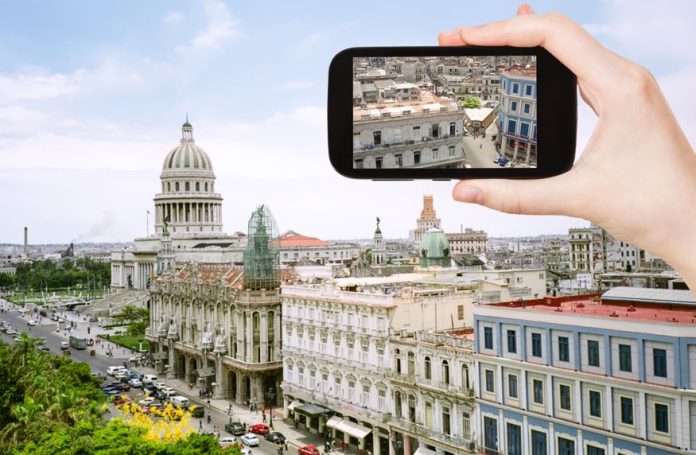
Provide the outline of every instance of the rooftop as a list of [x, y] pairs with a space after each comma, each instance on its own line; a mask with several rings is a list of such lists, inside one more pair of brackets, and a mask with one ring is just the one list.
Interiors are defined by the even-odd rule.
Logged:
[[442, 112], [457, 112], [459, 108], [456, 102], [450, 98], [437, 96], [433, 92], [423, 89], [420, 93], [418, 100], [387, 100], [377, 103], [368, 103], [365, 107], [357, 106], [353, 108], [353, 121], [378, 120], [387, 117], [399, 117], [408, 115], [412, 116]]
[[287, 247], [301, 247], [330, 246], [330, 242], [313, 237], [306, 236], [293, 231], [289, 231], [280, 236], [279, 242], [279, 246], [282, 248]]
[[535, 311], [561, 313], [583, 316], [624, 319], [636, 321], [684, 324], [696, 324], [696, 301], [690, 291], [638, 288], [616, 287], [602, 294], [591, 294], [575, 296], [550, 297], [522, 302], [503, 302], [489, 306]]

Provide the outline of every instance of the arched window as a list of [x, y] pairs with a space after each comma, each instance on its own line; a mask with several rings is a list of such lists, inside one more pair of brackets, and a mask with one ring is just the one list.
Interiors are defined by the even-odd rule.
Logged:
[[415, 355], [412, 351], [408, 351], [408, 374], [411, 375], [415, 375]]
[[200, 192], [200, 182], [196, 182], [195, 186], [195, 190], [196, 192]]
[[205, 192], [208, 192], [208, 184], [206, 181], [204, 188]]
[[274, 311], [269, 311], [267, 317], [267, 324], [269, 337], [273, 337], [274, 333]]
[[424, 360], [424, 375], [426, 379], [432, 379], [432, 375], [431, 360], [429, 356], [426, 356]]
[[258, 312], [254, 312], [252, 316], [253, 329], [254, 331], [259, 330], [260, 325], [259, 322], [259, 314]]
[[394, 392], [394, 397], [395, 413], [396, 417], [401, 418], [402, 416], [402, 399], [401, 394], [398, 390]]
[[190, 191], [190, 182], [186, 181], [188, 182], [185, 182], [185, 191], [188, 192]]
[[179, 190], [179, 182], [175, 182], [175, 191], [178, 192]]
[[450, 376], [449, 365], [447, 360], [443, 360], [442, 365], [442, 380], [445, 384], [449, 385], [450, 383]]
[[171, 192], [171, 184], [169, 181], [167, 184], [167, 192]]
[[471, 387], [469, 375], [469, 369], [467, 365], [463, 363], [462, 368], [462, 383], [467, 390], [471, 389]]

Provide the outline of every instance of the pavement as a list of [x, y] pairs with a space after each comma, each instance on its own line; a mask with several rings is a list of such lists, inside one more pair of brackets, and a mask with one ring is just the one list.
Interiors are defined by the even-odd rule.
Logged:
[[491, 140], [494, 134], [498, 134], [497, 125], [493, 121], [486, 131], [486, 137], [475, 137], [471, 135], [463, 137], [463, 146], [466, 158], [471, 162], [472, 168], [499, 168], [499, 165], [492, 161], [499, 156], [495, 146], [495, 141]]
[[[83, 315], [68, 311], [57, 313], [64, 319], [73, 323], [73, 327], [69, 330], [64, 329], [64, 324], [59, 324], [46, 317], [36, 317], [37, 325], [31, 328], [27, 324], [28, 318], [18, 312], [19, 307], [0, 299], [0, 308], [7, 310], [0, 317], [8, 322], [19, 332], [24, 332], [31, 336], [45, 337], [51, 353], [61, 356], [60, 342], [66, 340], [71, 335], [97, 340], [97, 335], [111, 332], [100, 327], [96, 323], [87, 321]], [[224, 425], [231, 421], [239, 421], [247, 426], [252, 424], [263, 423], [261, 411], [252, 412], [246, 407], [232, 402], [232, 415], [227, 415], [231, 401], [213, 398], [209, 400], [198, 398], [198, 388], [190, 388], [184, 381], [177, 379], [168, 379], [159, 375], [154, 369], [147, 367], [133, 368], [143, 374], [153, 374], [158, 376], [158, 382], [162, 382], [175, 389], [179, 394], [187, 397], [192, 403], [203, 406], [211, 416], [211, 423], [207, 424], [207, 418], [191, 420], [192, 425], [202, 432], [211, 433], [216, 429], [225, 436]], [[85, 362], [91, 365], [93, 372], [106, 375], [106, 371], [109, 366], [119, 365], [138, 353], [101, 339], [95, 346], [95, 356], [90, 355], [90, 348], [83, 350], [69, 349], [73, 360]], [[283, 420], [283, 407], [273, 408], [273, 431], [280, 431], [287, 439], [290, 453], [296, 453], [298, 448], [308, 445], [315, 445], [323, 451], [324, 437], [295, 430], [292, 420]], [[262, 439], [260, 449], [264, 453], [277, 454], [274, 444]], [[132, 388], [130, 394], [137, 400], [143, 396], [142, 390]], [[13, 336], [1, 335], [7, 341], [11, 343]], [[113, 357], [106, 356], [108, 351], [112, 351]]]

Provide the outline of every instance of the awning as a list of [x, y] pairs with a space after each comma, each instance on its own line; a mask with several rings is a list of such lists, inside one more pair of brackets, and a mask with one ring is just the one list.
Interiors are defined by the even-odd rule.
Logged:
[[334, 428], [337, 430], [350, 435], [359, 439], [363, 438], [369, 434], [372, 430], [368, 428], [358, 424], [346, 419], [345, 419], [338, 422]]
[[336, 428], [337, 424], [343, 420], [341, 417], [337, 416], [333, 416], [326, 422], [326, 426], [330, 428]]
[[438, 453], [422, 445], [420, 445], [414, 453], [413, 455], [435, 455]]
[[312, 417], [332, 412], [333, 411], [322, 406], [317, 405], [313, 404], [302, 404], [294, 408], [294, 411], [302, 413]]
[[203, 378], [210, 377], [215, 375], [215, 369], [211, 367], [207, 367], [209, 368], [204, 368], [196, 370], [199, 377], [199, 378]]
[[302, 404], [300, 401], [296, 400], [295, 400], [287, 407], [288, 411], [293, 411], [295, 407]]

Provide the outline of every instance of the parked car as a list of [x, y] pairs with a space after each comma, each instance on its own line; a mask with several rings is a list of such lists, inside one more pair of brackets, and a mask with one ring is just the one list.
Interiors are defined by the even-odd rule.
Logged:
[[225, 436], [220, 439], [220, 447], [225, 448], [233, 445], [237, 442], [237, 438], [234, 436]]
[[155, 375], [144, 375], [141, 380], [142, 380], [143, 384], [154, 384], [158, 379], [159, 378]]
[[114, 402], [116, 405], [120, 405], [132, 402], [133, 400], [129, 396], [125, 395], [119, 395], [121, 396], [117, 396], [114, 400]]
[[257, 434], [264, 435], [268, 434], [270, 431], [270, 429], [267, 424], [259, 423], [251, 426], [251, 428], [250, 432], [253, 433]]
[[248, 434], [243, 435], [240, 439], [243, 444], [250, 447], [255, 447], [259, 446], [260, 442], [259, 439], [255, 434], [251, 433], [246, 433]]
[[142, 387], [142, 383], [140, 379], [136, 378], [133, 378], [128, 381], [128, 383], [129, 385], [134, 388], [140, 388]]
[[60, 346], [61, 349], [64, 350], [68, 350], [70, 347], [69, 342], [65, 341], [61, 341]]
[[42, 351], [49, 352], [50, 350], [50, 349], [47, 345], [44, 344], [40, 345], [36, 348]]
[[156, 401], [153, 397], [146, 397], [146, 398], [139, 400], [137, 404], [140, 406], [150, 406], [151, 404], [152, 403]]
[[227, 432], [233, 435], [238, 436], [242, 435], [246, 432], [245, 431], [244, 425], [241, 424], [241, 422], [234, 422], [226, 424], [225, 424], [224, 428], [226, 432]]
[[320, 450], [314, 445], [309, 445], [301, 447], [298, 451], [298, 455], [320, 455]]
[[176, 407], [187, 409], [190, 405], [190, 401], [186, 397], [179, 395], [174, 395], [169, 398], [169, 401]]
[[192, 405], [194, 406], [191, 406], [190, 410], [192, 417], [197, 418], [203, 418], [205, 414], [204, 409], [202, 406], [196, 405]]
[[116, 374], [125, 370], [125, 367], [121, 366], [111, 366], [107, 368], [107, 374], [111, 376], [113, 376]]
[[27, 325], [32, 326], [36, 326], [36, 321], [34, 319], [30, 319], [27, 321]]
[[282, 433], [278, 432], [271, 432], [267, 434], [266, 433], [265, 439], [272, 442], [277, 444], [280, 443], [284, 443], [286, 439], [286, 438]]
[[240, 449], [242, 455], [251, 455], [252, 453], [251, 449], [249, 447], [243, 446]]
[[129, 391], [130, 390], [130, 386], [128, 384], [122, 383], [120, 383], [116, 385], [115, 388], [123, 392]]

